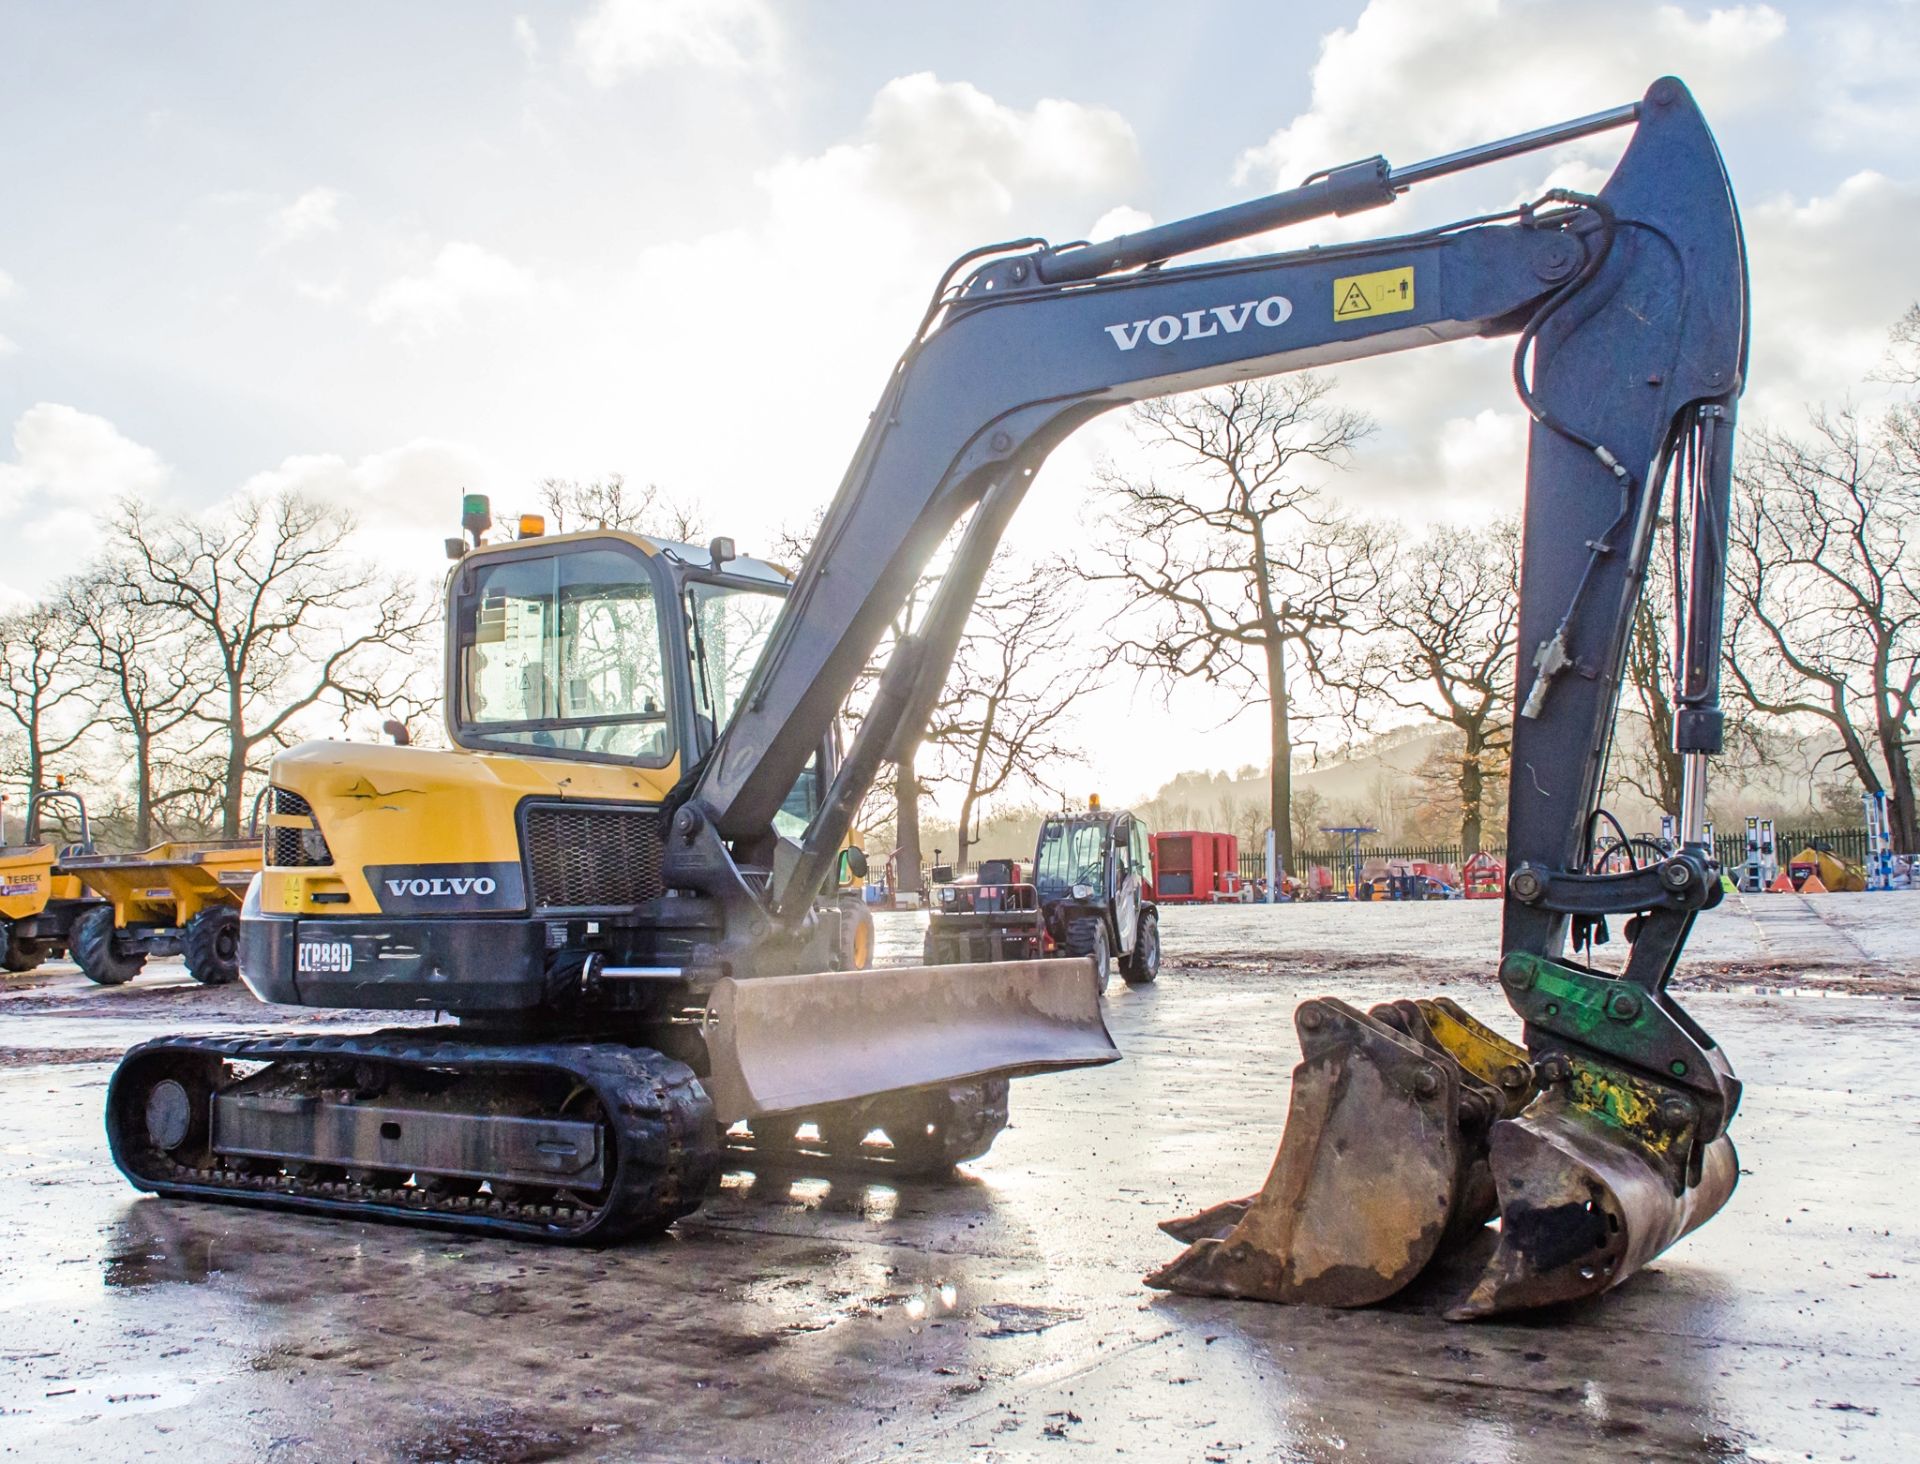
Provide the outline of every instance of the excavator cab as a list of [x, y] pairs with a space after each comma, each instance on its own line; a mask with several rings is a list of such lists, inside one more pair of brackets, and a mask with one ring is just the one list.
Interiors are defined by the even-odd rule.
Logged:
[[[661, 1013], [684, 994], [678, 979], [696, 942], [718, 937], [720, 913], [702, 901], [671, 903], [662, 875], [664, 805], [731, 716], [787, 599], [790, 576], [767, 562], [623, 532], [527, 536], [465, 549], [446, 581], [446, 718], [452, 750], [307, 742], [275, 759], [267, 802], [265, 868], [243, 918], [243, 977], [265, 1001], [526, 1014], [578, 1021], [588, 1012]], [[794, 956], [824, 970], [853, 965], [865, 912], [828, 890]], [[814, 746], [774, 815], [774, 830], [791, 835], [810, 823], [837, 756], [832, 730]]]

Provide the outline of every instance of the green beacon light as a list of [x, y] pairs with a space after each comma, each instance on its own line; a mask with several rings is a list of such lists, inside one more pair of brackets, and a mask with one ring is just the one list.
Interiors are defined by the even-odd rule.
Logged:
[[463, 529], [471, 536], [474, 546], [478, 547], [482, 541], [482, 537], [492, 524], [489, 498], [483, 494], [468, 493], [463, 495], [461, 524]]

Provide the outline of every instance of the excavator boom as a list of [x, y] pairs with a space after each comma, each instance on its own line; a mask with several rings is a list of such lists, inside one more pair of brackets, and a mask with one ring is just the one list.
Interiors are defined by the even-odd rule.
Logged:
[[[1265, 1205], [1239, 1211], [1243, 1228], [1289, 1206], [1288, 1234], [1323, 1225], [1335, 1236], [1324, 1265], [1371, 1300], [1386, 1276], [1420, 1271], [1448, 1233], [1477, 1233], [1497, 1200], [1506, 1209], [1488, 1278], [1454, 1309], [1466, 1315], [1610, 1286], [1723, 1203], [1735, 1172], [1725, 1133], [1740, 1091], [1722, 1054], [1666, 991], [1693, 917], [1719, 899], [1718, 872], [1704, 841], [1705, 758], [1719, 749], [1717, 667], [1733, 414], [1746, 366], [1747, 280], [1738, 216], [1716, 144], [1686, 88], [1669, 77], [1637, 103], [1400, 171], [1378, 159], [1334, 169], [1287, 193], [1106, 243], [1055, 249], [1029, 241], [962, 257], [892, 377], [734, 720], [683, 789], [667, 859], [669, 878], [735, 898], [778, 927], [801, 921], [880, 762], [926, 718], [995, 544], [1049, 450], [1092, 416], [1140, 399], [1474, 337], [1516, 336], [1514, 383], [1531, 418], [1501, 987], [1525, 1022], [1525, 1045], [1498, 1054], [1512, 1086], [1425, 1020], [1310, 1003], [1299, 1015], [1310, 1056], [1299, 1080], [1323, 1096], [1318, 1123], [1299, 1102]], [[1689, 784], [1679, 852], [1657, 864], [1611, 875], [1588, 867], [1624, 652], [1664, 494], [1691, 556], [1676, 726]], [[1186, 265], [1166, 261], [1285, 223], [1379, 207], [1426, 178], [1628, 124], [1634, 133], [1610, 179], [1595, 197], [1561, 191], [1505, 214], [1393, 238]], [[934, 550], [964, 515], [967, 523], [923, 626], [898, 646], [815, 821], [798, 843], [779, 849], [768, 822]], [[1270, 1270], [1288, 1246], [1182, 1223], [1196, 1247], [1155, 1281], [1178, 1288], [1333, 1300], [1336, 1291], [1236, 1274], [1235, 1252]], [[1346, 1215], [1377, 1200], [1394, 1158], [1416, 1150], [1433, 1162], [1399, 1170], [1407, 1196], [1449, 1173], [1436, 1203], [1408, 1203], [1382, 1243], [1358, 1244]], [[1571, 960], [1611, 916], [1628, 917], [1629, 958], [1617, 974]], [[1379, 1163], [1338, 1162], [1330, 1133], [1365, 1133]], [[1382, 1096], [1366, 1116], [1339, 1109], [1362, 1068]], [[802, 1047], [831, 1036], [789, 1003], [780, 1023]], [[739, 854], [774, 871], [764, 898], [738, 880]]]

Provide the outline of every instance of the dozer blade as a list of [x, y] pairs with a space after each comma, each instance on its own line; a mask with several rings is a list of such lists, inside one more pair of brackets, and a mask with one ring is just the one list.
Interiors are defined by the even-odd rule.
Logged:
[[1294, 1070], [1291, 1102], [1281, 1146], [1261, 1192], [1161, 1227], [1191, 1245], [1176, 1260], [1147, 1278], [1148, 1286], [1185, 1293], [1348, 1307], [1374, 1303], [1399, 1291], [1428, 1265], [1446, 1232], [1460, 1194], [1466, 1155], [1460, 1122], [1461, 1088], [1458, 1065], [1398, 1030], [1339, 1001], [1328, 998], [1303, 1002], [1294, 1015], [1305, 1060]]
[[1083, 958], [865, 970], [722, 980], [711, 990], [704, 1024], [711, 1071], [706, 1082], [722, 1124], [761, 1115], [799, 1111], [888, 1092], [984, 1077], [1017, 1076], [1110, 1063], [1120, 1056], [1104, 1024], [1091, 961]]
[[1510, 1310], [1572, 1301], [1611, 1289], [1720, 1210], [1735, 1188], [1738, 1168], [1734, 1146], [1723, 1134], [1700, 1150], [1697, 1179], [1676, 1188], [1672, 1158], [1663, 1163], [1661, 1150], [1690, 1141], [1683, 1124], [1635, 1123], [1623, 1127], [1617, 1101], [1606, 1116], [1589, 1103], [1594, 1068], [1554, 1087], [1517, 1118], [1493, 1126], [1490, 1162], [1499, 1198], [1499, 1242], [1477, 1281], [1444, 1311], [1449, 1320], [1470, 1320]]

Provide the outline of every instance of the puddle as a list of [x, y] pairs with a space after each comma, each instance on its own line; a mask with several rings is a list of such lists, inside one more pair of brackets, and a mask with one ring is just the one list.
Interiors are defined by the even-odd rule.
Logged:
[[221, 1273], [215, 1237], [166, 1213], [164, 1206], [143, 1202], [132, 1207], [122, 1222], [104, 1229], [101, 1281], [112, 1290], [133, 1289], [167, 1284], [202, 1285]]
[[182, 1407], [192, 1400], [200, 1384], [173, 1374], [135, 1374], [68, 1381], [51, 1378], [8, 1377], [0, 1387], [0, 1416], [7, 1419], [8, 1433], [66, 1426], [96, 1418], [107, 1423], [119, 1417]]

